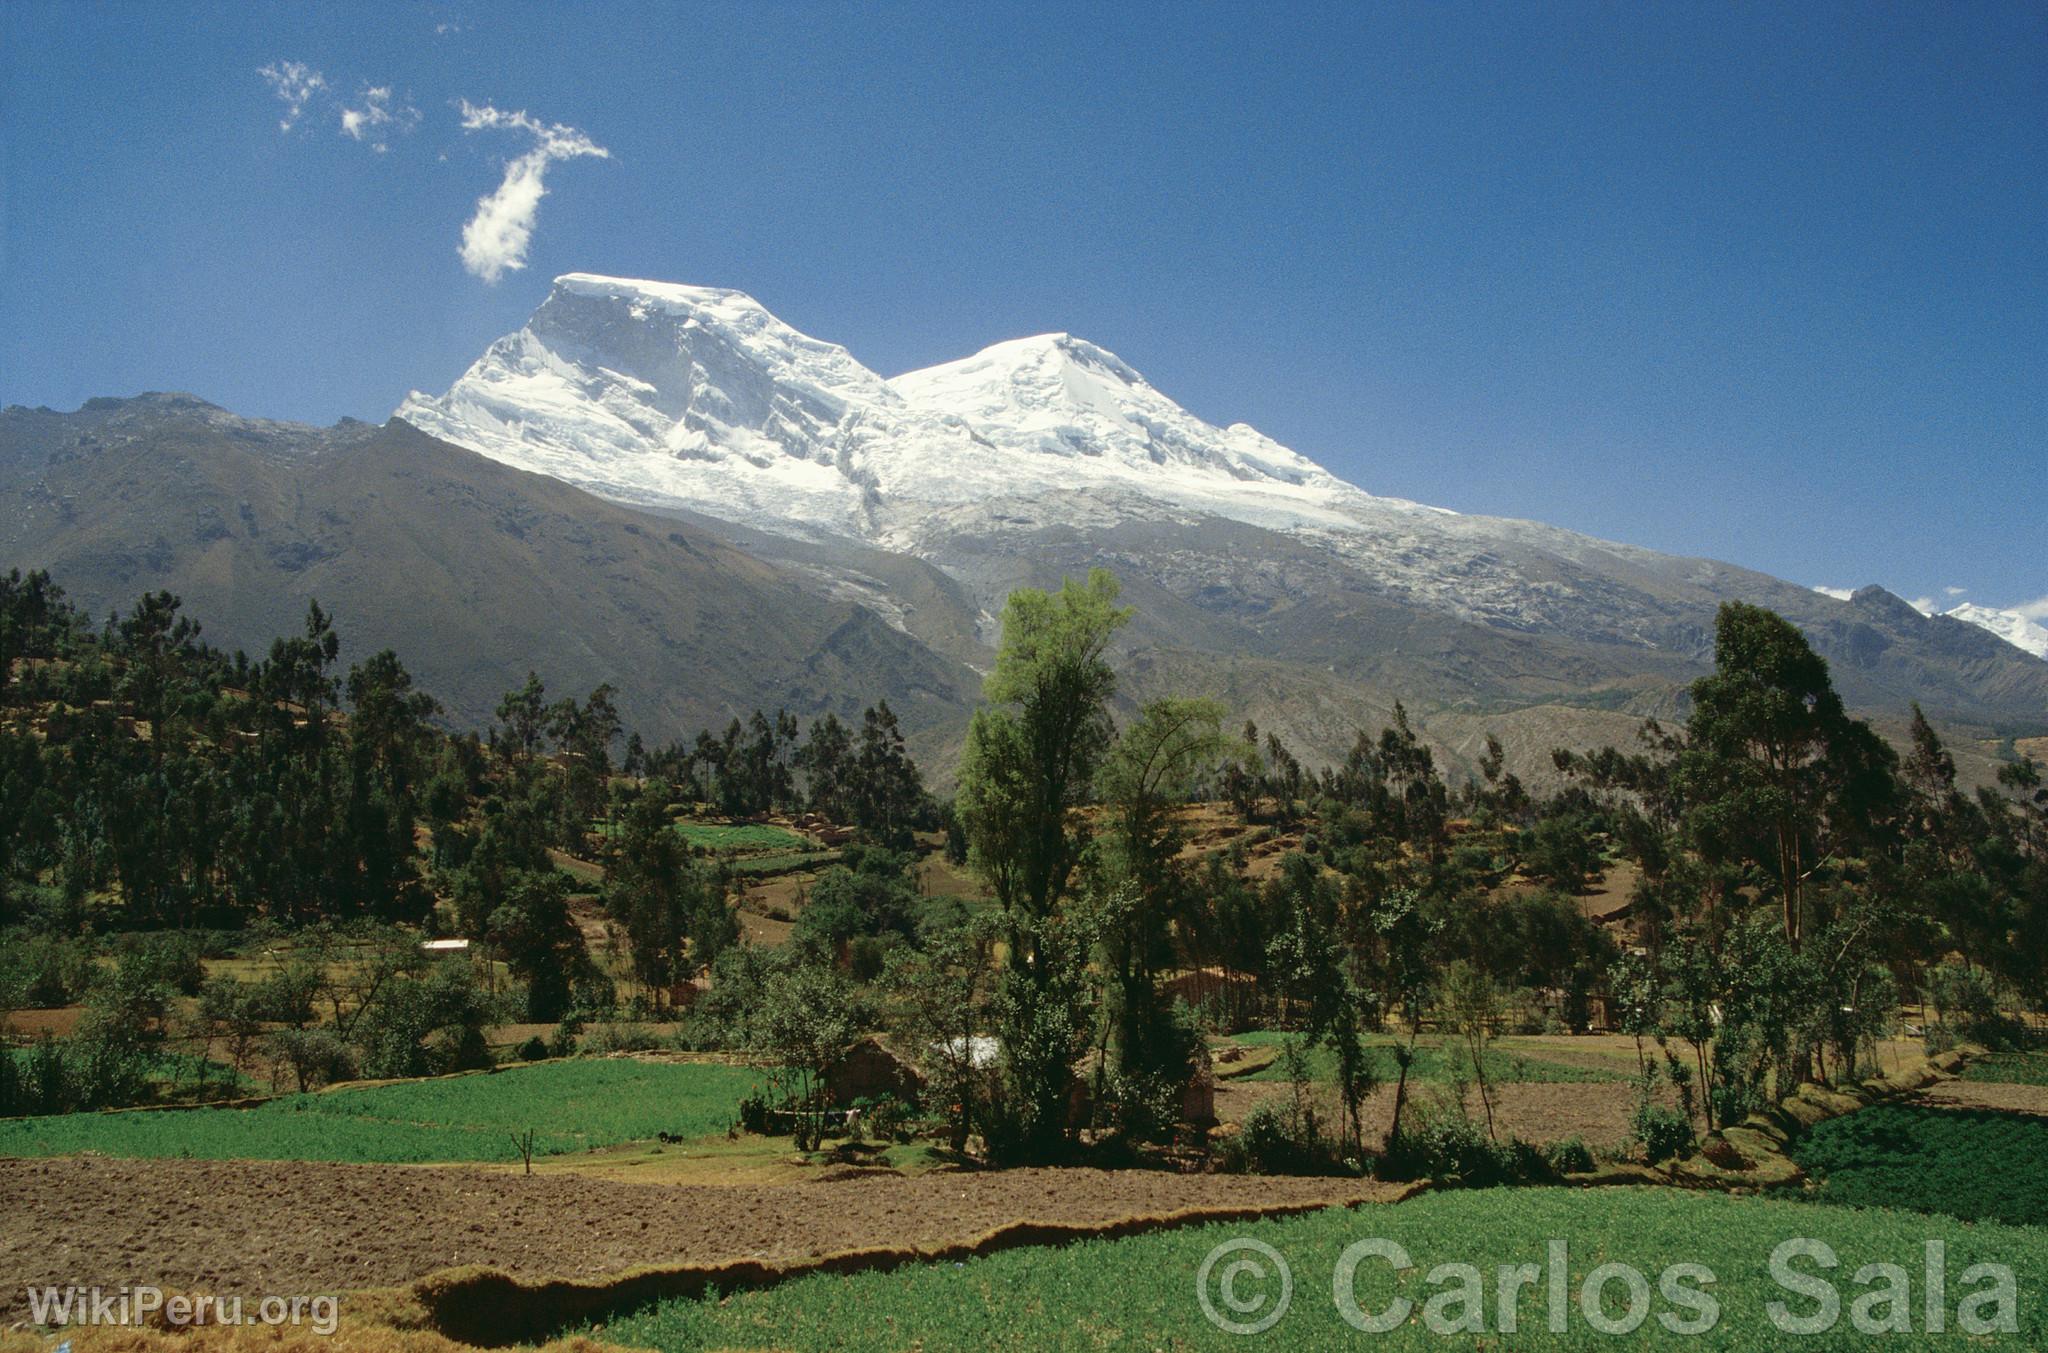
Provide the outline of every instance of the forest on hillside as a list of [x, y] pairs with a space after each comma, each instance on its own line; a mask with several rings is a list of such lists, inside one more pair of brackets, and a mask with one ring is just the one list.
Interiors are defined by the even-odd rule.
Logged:
[[[1491, 1129], [1488, 1041], [1508, 1027], [1613, 1028], [1636, 1037], [1643, 1088], [1638, 1130], [1653, 1159], [1813, 1076], [1849, 1076], [1917, 1010], [1916, 1037], [2018, 1044], [2048, 1000], [2048, 790], [2034, 761], [2007, 762], [1995, 788], [1964, 794], [1947, 751], [1923, 718], [1901, 753], [1844, 709], [1823, 661], [1787, 620], [1736, 602], [1720, 610], [1714, 673], [1695, 684], [1684, 726], [1646, 725], [1632, 748], [1559, 749], [1560, 791], [1530, 793], [1492, 743], [1476, 777], [1451, 785], [1401, 709], [1335, 765], [1313, 767], [1212, 701], [1160, 698], [1117, 726], [1109, 641], [1130, 618], [1113, 577], [1102, 573], [1014, 595], [950, 800], [931, 795], [885, 702], [854, 724], [759, 711], [681, 743], [651, 747], [622, 727], [608, 688], [559, 697], [529, 677], [482, 732], [452, 730], [390, 651], [338, 670], [339, 638], [319, 606], [259, 658], [215, 651], [173, 595], [154, 593], [100, 622], [77, 611], [42, 572], [0, 577], [0, 1013], [76, 1009], [72, 1026], [23, 1036], [0, 1062], [0, 1113], [49, 1113], [488, 1065], [491, 1028], [539, 1025], [514, 1055], [542, 1058], [627, 1038], [733, 1053], [771, 1072], [772, 1098], [747, 1111], [815, 1141], [835, 1104], [828, 1070], [870, 1034], [916, 1052], [928, 1093], [902, 1111], [951, 1146], [1001, 1163], [1168, 1145], [1188, 1137], [1186, 1099], [1214, 1030], [1275, 1029], [1297, 1086], [1325, 1066], [1333, 1104], [1302, 1094], [1246, 1123], [1231, 1149], [1253, 1168], [1427, 1168], [1431, 1150], [1512, 1150]], [[1458, 1055], [1484, 1116], [1459, 1126], [1401, 1108], [1426, 1029]], [[740, 906], [752, 866], [731, 847], [751, 839], [786, 842], [755, 860], [800, 881], [787, 935], [750, 940]], [[1392, 1130], [1367, 1141], [1359, 1105], [1384, 1080], [1397, 1088]], [[1588, 891], [1626, 872], [1628, 895], [1596, 913]]]

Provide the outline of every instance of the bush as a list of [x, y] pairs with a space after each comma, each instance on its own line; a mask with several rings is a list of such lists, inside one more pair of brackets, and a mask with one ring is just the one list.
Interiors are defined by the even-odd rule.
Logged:
[[1648, 1163], [1655, 1164], [1687, 1154], [1694, 1145], [1694, 1128], [1689, 1119], [1671, 1107], [1641, 1102], [1633, 1115], [1632, 1126], [1633, 1139], [1642, 1145]]
[[127, 936], [122, 943], [118, 960], [118, 969], [124, 978], [130, 978], [138, 983], [158, 985], [186, 996], [196, 995], [205, 978], [202, 960], [202, 943], [199, 935], [185, 932], [162, 932]]
[[1926, 1049], [1930, 1056], [1953, 1047], [1960, 1041], [1972, 1041], [1992, 1050], [2017, 1050], [2030, 1042], [2025, 1027], [2003, 1011], [1994, 979], [1983, 969], [1950, 962], [1939, 965], [1927, 973], [1927, 996], [1937, 1013], [1926, 1034]]
[[601, 1054], [651, 1051], [661, 1046], [660, 1039], [642, 1027], [607, 1022], [597, 1026], [589, 1041], [589, 1050]]
[[1561, 1175], [1591, 1172], [1595, 1167], [1595, 1161], [1591, 1151], [1579, 1136], [1575, 1136], [1550, 1144], [1545, 1152], [1549, 1167], [1554, 1174]]
[[1483, 1187], [1516, 1181], [1541, 1156], [1519, 1142], [1497, 1143], [1461, 1108], [1434, 1111], [1420, 1107], [1411, 1122], [1391, 1144], [1382, 1165], [1382, 1174], [1388, 1178], [1408, 1179], [1427, 1178], [1439, 1184], [1466, 1187]]
[[353, 1049], [329, 1028], [281, 1030], [271, 1036], [271, 1047], [277, 1066], [277, 1078], [281, 1079], [283, 1071], [290, 1070], [301, 1093], [326, 1085], [355, 1078], [356, 1068]]
[[1303, 1143], [1298, 1140], [1288, 1115], [1271, 1101], [1263, 1101], [1254, 1106], [1245, 1119], [1240, 1131], [1225, 1147], [1231, 1164], [1243, 1171], [1273, 1174], [1298, 1173], [1309, 1157]]
[[1338, 1158], [1337, 1145], [1320, 1132], [1313, 1113], [1297, 1114], [1283, 1101], [1266, 1100], [1254, 1106], [1237, 1135], [1224, 1139], [1219, 1148], [1220, 1168], [1237, 1172], [1296, 1175], [1319, 1175], [1359, 1173], [1359, 1162]]
[[860, 1112], [860, 1121], [864, 1130], [878, 1140], [909, 1141], [911, 1136], [911, 1126], [915, 1116], [911, 1106], [892, 1093], [878, 1096], [861, 1098], [852, 1106]]
[[91, 950], [85, 942], [12, 930], [0, 938], [9, 958], [0, 974], [0, 1006], [39, 1009], [62, 1007], [82, 1000], [96, 973]]

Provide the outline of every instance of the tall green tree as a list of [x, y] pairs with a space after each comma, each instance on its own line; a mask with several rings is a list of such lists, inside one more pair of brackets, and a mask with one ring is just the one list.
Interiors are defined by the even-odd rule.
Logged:
[[1043, 1157], [1056, 1150], [1066, 1125], [1065, 1104], [1072, 1065], [1089, 1044], [1087, 959], [1097, 937], [1092, 919], [1061, 912], [1087, 837], [1077, 814], [1113, 734], [1107, 706], [1116, 684], [1105, 654], [1111, 639], [1130, 614], [1116, 605], [1119, 588], [1110, 573], [1096, 569], [1084, 586], [1068, 579], [1057, 594], [1022, 588], [1005, 603], [1002, 644], [984, 690], [988, 700], [970, 725], [956, 804], [969, 844], [970, 860], [988, 883], [1005, 915], [1009, 965], [994, 1000], [1005, 1080], [1005, 1100], [992, 1115], [991, 1150]]
[[1824, 662], [1794, 626], [1770, 610], [1728, 601], [1716, 616], [1715, 673], [1694, 682], [1686, 745], [1680, 753], [1676, 781], [1690, 808], [1686, 824], [1695, 844], [1707, 858], [1742, 858], [1764, 870], [1781, 903], [1785, 939], [1796, 948], [1804, 932], [1806, 882], [1835, 846], [1850, 844], [1886, 815], [1895, 786], [1893, 753], [1865, 725], [1847, 715]]
[[[1086, 839], [1074, 811], [1083, 802], [1113, 731], [1107, 707], [1116, 683], [1105, 652], [1131, 613], [1116, 606], [1120, 587], [1106, 570], [1096, 569], [1084, 585], [1067, 579], [1056, 594], [1025, 588], [1011, 594], [1004, 609], [1001, 647], [984, 691], [988, 704], [977, 710], [969, 729], [956, 805], [967, 833], [971, 858], [1006, 911], [1021, 922], [1047, 919], [1065, 894]], [[1013, 965], [1028, 966], [1031, 956], [1027, 932], [1020, 925]]]

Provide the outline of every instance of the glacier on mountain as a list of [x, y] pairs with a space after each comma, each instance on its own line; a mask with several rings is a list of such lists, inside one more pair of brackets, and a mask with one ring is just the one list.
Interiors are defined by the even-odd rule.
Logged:
[[[838, 346], [798, 332], [740, 291], [576, 274], [561, 276], [523, 329], [498, 340], [441, 396], [412, 392], [396, 415], [432, 435], [630, 505], [694, 512], [811, 543], [838, 539], [918, 557], [973, 585], [984, 605], [997, 606], [1027, 535], [1103, 532], [1132, 527], [1191, 528], [1157, 549], [1183, 578], [1245, 567], [1211, 522], [1235, 523], [1279, 534], [1331, 571], [1340, 592], [1358, 590], [1498, 628], [1697, 654], [1707, 641], [1697, 610], [1731, 594], [1794, 606], [1803, 590], [1738, 568], [1599, 540], [1539, 523], [1468, 515], [1366, 492], [1243, 423], [1219, 428], [1189, 413], [1111, 352], [1063, 332], [999, 342], [967, 358], [885, 379]], [[2028, 635], [1986, 625], [2025, 648]], [[1257, 604], [1285, 602], [1285, 588]]]
[[1244, 425], [1218, 429], [1186, 412], [1111, 353], [1062, 333], [1000, 343], [962, 360], [884, 380], [837, 346], [802, 335], [741, 292], [571, 274], [561, 278], [525, 328], [498, 341], [441, 397], [411, 394], [397, 415], [439, 437], [613, 498], [645, 505], [685, 507], [771, 531], [831, 531], [898, 548], [916, 548], [919, 523], [934, 510], [1044, 494], [1087, 494], [1116, 505], [1111, 515], [1170, 508], [1281, 529], [1344, 528], [1361, 512], [1437, 510], [1367, 494]]
[[1994, 633], [2014, 646], [2048, 661], [2048, 629], [2018, 611], [1997, 609], [1971, 603], [1964, 603], [1942, 613], [1948, 616], [1966, 621]]

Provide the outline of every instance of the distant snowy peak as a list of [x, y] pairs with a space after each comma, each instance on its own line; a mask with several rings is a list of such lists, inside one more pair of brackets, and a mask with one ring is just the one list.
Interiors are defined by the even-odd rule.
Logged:
[[1852, 594], [1849, 589], [1816, 585], [1815, 592], [1844, 601], [1875, 594], [1881, 595], [1896, 606], [1909, 608], [1927, 616], [1941, 615], [1963, 621], [1985, 630], [2033, 656], [2048, 660], [2048, 629], [2017, 610], [2003, 610], [1965, 602], [1943, 611], [1938, 609], [1931, 597], [1909, 602], [1874, 586]]
[[2048, 659], [2048, 628], [2015, 611], [1993, 609], [1972, 603], [1965, 603], [1943, 613], [1949, 616], [1969, 622], [1989, 631], [2017, 647], [2037, 657]]
[[1113, 353], [1063, 332], [1009, 341], [992, 346], [968, 358], [895, 377], [888, 384], [909, 403], [958, 417], [1006, 450], [1053, 456], [1098, 458], [1147, 474], [1178, 472], [1219, 473], [1247, 482], [1268, 481], [1291, 486], [1313, 486], [1335, 494], [1360, 492], [1307, 459], [1240, 424], [1221, 430], [1189, 414]]
[[688, 508], [794, 534], [823, 529], [913, 549], [927, 529], [959, 529], [959, 509], [993, 501], [1083, 495], [1097, 518], [1169, 513], [1212, 515], [1285, 530], [1347, 530], [1363, 515], [1423, 508], [1367, 494], [1245, 425], [1217, 428], [1187, 412], [1111, 352], [1068, 334], [1001, 342], [969, 358], [885, 380], [838, 346], [802, 335], [741, 291], [565, 274], [523, 329], [498, 341], [442, 396], [411, 394], [397, 414], [434, 435], [624, 502]]

